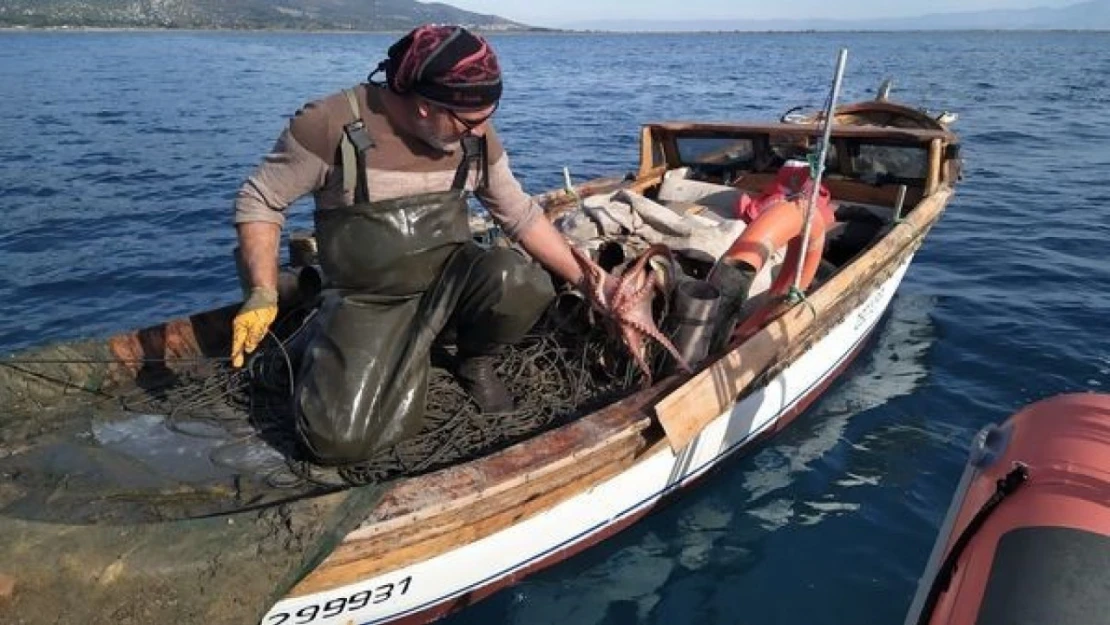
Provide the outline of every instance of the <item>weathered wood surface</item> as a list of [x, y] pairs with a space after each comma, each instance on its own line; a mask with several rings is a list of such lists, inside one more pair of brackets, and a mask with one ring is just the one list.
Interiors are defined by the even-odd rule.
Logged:
[[382, 572], [415, 563], [489, 535], [551, 507], [631, 466], [658, 435], [647, 432], [653, 422], [645, 409], [662, 394], [674, 388], [675, 379], [634, 394], [576, 422], [477, 461], [403, 481], [386, 494], [370, 518], [360, 528], [350, 533], [329, 557], [290, 592], [293, 597], [341, 586]]
[[642, 126], [640, 136], [640, 154], [639, 161], [638, 178], [645, 178], [652, 169], [664, 164], [656, 162], [656, 146], [651, 128], [647, 126]]
[[391, 536], [383, 535], [364, 540], [345, 542], [308, 577], [296, 586], [290, 594], [294, 596], [323, 591], [411, 565], [481, 539], [546, 510], [602, 481], [620, 473], [634, 462], [638, 450], [643, 447], [642, 440], [634, 443], [630, 438], [624, 438], [621, 446], [607, 445], [604, 454], [587, 455], [579, 467], [568, 467], [567, 471], [531, 480], [527, 492], [510, 491], [475, 504], [461, 516], [447, 515], [448, 523], [435, 524], [432, 531], [420, 531], [410, 535]]
[[120, 366], [130, 372], [133, 377], [152, 367], [160, 367], [170, 370], [177, 370], [194, 366], [197, 358], [227, 357], [230, 345], [231, 321], [238, 306], [229, 306], [167, 322], [139, 330], [114, 336], [108, 340], [109, 349], [118, 360]]
[[[583, 198], [592, 195], [614, 191], [627, 183], [623, 177], [612, 177], [587, 181], [573, 187], [578, 196]], [[549, 214], [553, 211], [569, 204], [574, 204], [576, 198], [564, 189], [557, 189], [532, 196], [535, 201]]]
[[122, 333], [106, 339], [69, 342], [32, 349], [0, 359], [0, 400], [10, 407], [29, 402], [42, 408], [76, 402], [111, 400], [115, 391], [132, 386], [138, 378], [145, 384], [151, 384], [161, 376], [171, 377], [176, 373], [196, 366], [199, 359], [226, 355], [230, 337], [230, 320], [235, 308], [222, 308], [170, 321], [143, 329]]
[[944, 151], [944, 142], [940, 139], [935, 139], [930, 143], [928, 172], [925, 189], [926, 195], [930, 195], [937, 189], [941, 182], [941, 177], [943, 173], [942, 163]]
[[577, 209], [577, 201], [595, 195], [611, 193], [619, 189], [623, 189], [642, 194], [648, 189], [661, 183], [665, 167], [660, 167], [632, 180], [621, 178], [612, 178], [593, 181], [574, 186], [579, 199], [563, 190], [553, 191], [538, 196], [534, 196], [543, 208], [548, 219], [552, 220], [564, 213]]
[[543, 209], [549, 220], [553, 219], [567, 211], [577, 208], [577, 201], [595, 195], [611, 193], [619, 189], [625, 189], [638, 193], [642, 193], [647, 189], [660, 183], [665, 169], [661, 167], [630, 180], [622, 177], [592, 180], [573, 187], [578, 198], [563, 189], [556, 190], [533, 196]]
[[654, 410], [674, 451], [680, 451], [711, 421], [721, 414], [770, 367], [796, 349], [797, 345], [825, 332], [851, 309], [849, 302], [855, 302], [874, 286], [877, 274], [890, 270], [912, 250], [943, 211], [953, 191], [946, 186], [919, 204], [903, 222], [897, 225], [881, 240], [845, 270], [839, 273], [809, 296], [807, 304], [796, 305], [768, 324], [755, 335], [715, 362], [656, 404]]
[[[920, 110], [901, 104], [888, 101], [876, 100], [871, 100], [838, 106], [834, 115], [834, 119], [838, 124], [861, 125], [869, 124], [903, 128], [916, 128], [940, 130], [946, 130], [945, 126], [939, 122], [933, 117]], [[823, 118], [823, 114], [819, 114], [815, 119]]]

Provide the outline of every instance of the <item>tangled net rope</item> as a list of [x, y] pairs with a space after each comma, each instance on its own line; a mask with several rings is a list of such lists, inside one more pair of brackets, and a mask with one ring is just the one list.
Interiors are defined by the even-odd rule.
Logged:
[[507, 351], [497, 372], [516, 399], [516, 410], [508, 413], [483, 414], [450, 374], [442, 368], [433, 368], [424, 426], [420, 435], [402, 443], [364, 463], [341, 469], [340, 474], [351, 483], [364, 483], [382, 481], [398, 475], [418, 474], [481, 456], [577, 418], [623, 395], [630, 386], [632, 376], [613, 377], [596, 367], [604, 356], [604, 344], [584, 342], [572, 348], [561, 344], [548, 334], [529, 337]]
[[245, 445], [263, 443], [276, 452], [264, 480], [274, 488], [301, 488], [307, 486], [339, 487], [376, 483], [424, 473], [477, 458], [576, 419], [627, 394], [634, 386], [636, 374], [629, 357], [597, 327], [585, 332], [563, 332], [546, 322], [540, 331], [505, 349], [496, 371], [517, 401], [514, 412], [483, 414], [442, 362], [451, 355], [439, 347], [433, 357], [423, 428], [418, 435], [382, 451], [364, 462], [337, 468], [321, 467], [302, 458], [295, 436], [292, 394], [293, 365], [281, 344], [273, 340], [245, 369], [235, 370], [222, 363], [213, 363], [156, 391], [120, 400], [126, 410], [163, 413], [174, 431], [194, 436], [231, 435], [233, 440], [214, 449], [209, 457], [216, 464], [236, 469], [236, 459]]

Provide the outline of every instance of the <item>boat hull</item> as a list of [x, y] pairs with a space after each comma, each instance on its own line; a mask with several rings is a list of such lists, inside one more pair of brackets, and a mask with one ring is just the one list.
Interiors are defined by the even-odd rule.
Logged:
[[664, 443], [655, 446], [631, 467], [543, 511], [482, 538], [421, 561], [335, 589], [281, 600], [261, 622], [270, 625], [298, 622], [297, 615], [317, 614], [311, 623], [423, 623], [462, 608], [538, 570], [558, 562], [628, 527], [681, 488], [689, 485], [729, 458], [785, 426], [821, 395], [860, 352], [888, 306], [911, 261], [912, 253], [854, 309], [787, 367], [718, 416], [677, 455]]

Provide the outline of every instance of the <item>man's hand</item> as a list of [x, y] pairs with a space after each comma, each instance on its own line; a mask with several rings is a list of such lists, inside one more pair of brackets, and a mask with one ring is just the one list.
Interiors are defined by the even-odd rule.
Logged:
[[253, 287], [249, 296], [233, 320], [233, 332], [231, 356], [231, 363], [234, 368], [242, 367], [244, 363], [244, 355], [254, 351], [265, 336], [276, 317], [278, 309], [278, 298], [276, 290], [263, 287]]

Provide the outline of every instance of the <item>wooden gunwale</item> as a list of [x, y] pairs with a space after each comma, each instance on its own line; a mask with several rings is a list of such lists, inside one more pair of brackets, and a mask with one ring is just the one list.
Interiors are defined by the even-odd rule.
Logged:
[[[391, 519], [378, 526], [369, 526], [369, 532], [355, 532], [356, 537], [349, 537], [350, 547], [335, 555], [330, 564], [343, 564], [388, 552], [418, 544], [432, 536], [458, 531], [474, 521], [503, 513], [518, 501], [532, 501], [536, 496], [588, 476], [605, 468], [614, 460], [633, 455], [643, 447], [644, 439], [631, 432], [614, 440], [608, 441], [599, 449], [585, 449], [568, 456], [569, 463], [549, 467], [551, 471], [548, 475], [534, 476], [524, 480], [505, 480], [515, 483], [491, 492], [478, 493], [466, 503], [450, 509], [440, 509], [420, 520], [408, 521], [404, 517]], [[430, 528], [420, 527], [430, 523]]]
[[[410, 536], [447, 531], [466, 523], [469, 517], [479, 517], [504, 509], [503, 503], [508, 503], [532, 491], [545, 488], [599, 469], [597, 459], [624, 453], [626, 449], [637, 450], [643, 446], [644, 439], [640, 434], [647, 420], [641, 420], [613, 433], [597, 444], [576, 446], [566, 440], [544, 441], [547, 445], [540, 452], [548, 455], [538, 467], [526, 465], [527, 471], [504, 471], [498, 464], [504, 457], [491, 459], [490, 466], [479, 472], [466, 472], [470, 475], [479, 475], [483, 481], [492, 482], [489, 486], [468, 492], [457, 482], [451, 483], [445, 497], [456, 497], [422, 508], [411, 509], [412, 500], [405, 501], [409, 511], [357, 529], [347, 538], [361, 543], [360, 550], [380, 538], [387, 538], [391, 549], [405, 543]], [[419, 526], [438, 521], [433, 527], [416, 530], [414, 526]], [[429, 497], [429, 493], [407, 493], [423, 498]], [[484, 510], [490, 502], [495, 502], [493, 512]], [[560, 456], [565, 447], [573, 450]], [[336, 558], [342, 561], [348, 558], [341, 554]], [[396, 501], [385, 502], [387, 508]], [[444, 476], [446, 482], [453, 476]]]
[[[347, 536], [331, 555], [293, 589], [291, 597], [339, 586], [371, 574], [388, 562], [392, 568], [424, 559], [450, 546], [456, 546], [500, 530], [516, 521], [539, 512], [604, 479], [610, 471], [626, 466], [648, 446], [644, 433], [652, 423], [644, 408], [669, 387], [660, 385], [642, 391], [575, 422], [477, 461], [402, 481], [389, 491], [365, 523]], [[480, 536], [465, 529], [476, 524], [484, 528]], [[452, 537], [446, 546], [435, 540], [447, 533]], [[464, 534], [472, 537], [459, 542]], [[536, 501], [546, 502], [539, 508]]]
[[402, 523], [425, 518], [419, 515], [429, 510], [429, 501], [444, 502], [448, 497], [460, 503], [442, 503], [442, 509], [448, 511], [470, 503], [473, 499], [502, 491], [519, 483], [527, 483], [551, 468], [558, 469], [575, 463], [577, 459], [567, 458], [571, 450], [591, 450], [595, 453], [632, 433], [638, 435], [651, 426], [650, 416], [645, 412], [648, 405], [666, 391], [662, 384], [639, 392], [565, 426], [548, 432], [471, 463], [450, 467], [401, 482], [386, 494], [376, 510], [352, 536], [364, 537], [380, 531], [388, 532], [392, 527], [382, 524], [388, 521]]
[[365, 544], [345, 542], [314, 571], [291, 591], [290, 596], [299, 596], [327, 590], [414, 564], [454, 548], [483, 538], [552, 507], [604, 480], [619, 474], [632, 465], [643, 446], [642, 441], [614, 449], [612, 453], [591, 463], [587, 471], [547, 483], [537, 484], [523, 500], [510, 493], [489, 501], [488, 514], [476, 516], [448, 530], [419, 535], [419, 539], [397, 547], [391, 536], [379, 536]]
[[[577, 194], [582, 198], [598, 194], [608, 193], [621, 189], [625, 189], [642, 194], [648, 189], [661, 183], [666, 167], [660, 166], [639, 175], [633, 180], [626, 180], [622, 178], [611, 178], [598, 181], [589, 181], [574, 187]], [[554, 219], [567, 210], [576, 207], [576, 199], [564, 190], [554, 190], [535, 197], [549, 220]]]

